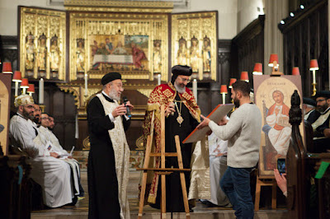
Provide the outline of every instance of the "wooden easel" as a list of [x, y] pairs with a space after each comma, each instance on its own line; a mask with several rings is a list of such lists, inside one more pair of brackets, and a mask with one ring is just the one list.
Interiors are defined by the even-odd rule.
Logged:
[[[151, 147], [152, 143], [153, 131], [151, 133], [148, 137], [147, 140], [145, 159], [143, 168], [137, 168], [137, 170], [143, 170], [142, 184], [140, 196], [139, 208], [138, 219], [142, 218], [145, 194], [146, 190], [147, 176], [147, 171], [150, 170], [154, 171], [161, 176], [161, 218], [166, 218], [166, 185], [165, 176], [177, 171], [180, 172], [180, 178], [183, 196], [184, 205], [187, 219], [190, 219], [190, 214], [187, 195], [185, 177], [183, 171], [190, 171], [190, 169], [184, 169], [183, 166], [181, 150], [179, 137], [177, 134], [175, 137], [176, 148], [177, 152], [165, 153], [165, 107], [163, 104], [161, 107], [161, 153], [151, 153]], [[165, 157], [177, 157], [178, 161], [179, 168], [165, 168]], [[161, 157], [161, 168], [148, 168], [151, 155], [153, 157]], [[153, 125], [151, 129], [153, 130]]]
[[[260, 199], [261, 187], [264, 186], [272, 186], [272, 209], [276, 209], [276, 199], [277, 185], [276, 181], [274, 177], [261, 177], [260, 178], [259, 173], [257, 173], [256, 185], [255, 198], [255, 211], [258, 211], [259, 209]], [[278, 64], [275, 60], [273, 63], [273, 66], [271, 76], [279, 76], [283, 75], [283, 73], [279, 71]], [[264, 108], [264, 114], [266, 114], [265, 109], [265, 105]], [[266, 121], [263, 122], [266, 124]], [[267, 137], [268, 141], [270, 140]]]
[[255, 200], [255, 211], [258, 211], [259, 209], [260, 199], [261, 187], [264, 186], [272, 186], [272, 209], [276, 209], [276, 198], [277, 184], [275, 179], [273, 178], [261, 178], [257, 175], [256, 185]]

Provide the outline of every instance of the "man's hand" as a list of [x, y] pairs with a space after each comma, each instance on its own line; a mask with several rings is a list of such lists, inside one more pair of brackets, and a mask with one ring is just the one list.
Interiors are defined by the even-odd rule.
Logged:
[[55, 158], [59, 158], [59, 155], [55, 152], [50, 152], [50, 156], [51, 156]]
[[217, 153], [219, 154], [215, 155], [215, 157], [219, 157], [224, 155], [224, 153]]
[[165, 115], [166, 117], [169, 116], [170, 113], [174, 113], [175, 111], [175, 106], [173, 102], [170, 102], [166, 108], [165, 111]]
[[208, 125], [210, 121], [210, 119], [207, 119], [209, 118], [203, 116], [202, 114], [201, 116], [203, 120], [196, 128], [199, 129], [201, 129], [207, 126], [208, 126]]
[[129, 102], [131, 101], [127, 101], [126, 103], [126, 107], [130, 107], [129, 108], [131, 112], [134, 108], [134, 106]]
[[274, 175], [277, 182], [278, 187], [280, 188], [283, 193], [287, 192], [287, 184], [286, 175], [285, 173], [281, 175], [278, 170], [279, 169], [274, 169]]
[[112, 113], [112, 114], [114, 118], [118, 116], [121, 116], [126, 114], [126, 108], [123, 104], [121, 105], [120, 105], [113, 110]]
[[326, 130], [325, 128], [323, 132], [325, 137], [330, 138], [330, 128], [327, 128]]

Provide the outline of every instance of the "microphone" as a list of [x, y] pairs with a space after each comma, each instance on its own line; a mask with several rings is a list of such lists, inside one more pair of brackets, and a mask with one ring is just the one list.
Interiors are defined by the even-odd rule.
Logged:
[[131, 113], [129, 108], [126, 104], [128, 101], [127, 97], [123, 97], [123, 102], [125, 107], [126, 105], [126, 111], [127, 111], [126, 115], [130, 118], [131, 117]]

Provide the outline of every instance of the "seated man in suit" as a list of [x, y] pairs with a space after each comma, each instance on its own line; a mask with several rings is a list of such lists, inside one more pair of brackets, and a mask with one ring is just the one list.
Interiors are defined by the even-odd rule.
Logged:
[[70, 166], [63, 160], [55, 158], [48, 150], [50, 142], [44, 139], [42, 135], [39, 134], [36, 125], [32, 121], [34, 117], [34, 102], [31, 96], [24, 94], [15, 98], [15, 106], [17, 109], [17, 114], [12, 117], [10, 121], [10, 133], [15, 141], [18, 143], [21, 148], [29, 157], [32, 167], [30, 177], [41, 186], [43, 190], [44, 204], [49, 207], [54, 208], [73, 203], [75, 197], [72, 190], [71, 181], [71, 175]]

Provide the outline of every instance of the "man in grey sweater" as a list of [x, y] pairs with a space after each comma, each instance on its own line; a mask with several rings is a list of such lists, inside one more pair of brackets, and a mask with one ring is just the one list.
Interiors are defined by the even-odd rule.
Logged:
[[230, 121], [224, 126], [219, 126], [214, 122], [202, 115], [203, 121], [196, 127], [200, 129], [209, 126], [216, 136], [224, 140], [228, 140], [228, 146], [227, 163], [228, 167], [220, 183], [222, 189], [228, 197], [234, 208], [236, 217], [239, 219], [245, 219], [253, 218], [254, 214], [254, 208], [250, 188], [250, 172], [256, 165], [259, 159], [259, 152], [262, 121], [260, 109], [255, 105], [250, 103], [250, 99], [249, 95], [250, 91], [250, 87], [248, 83], [243, 81], [238, 81], [233, 84], [231, 96], [237, 109], [232, 113]]

